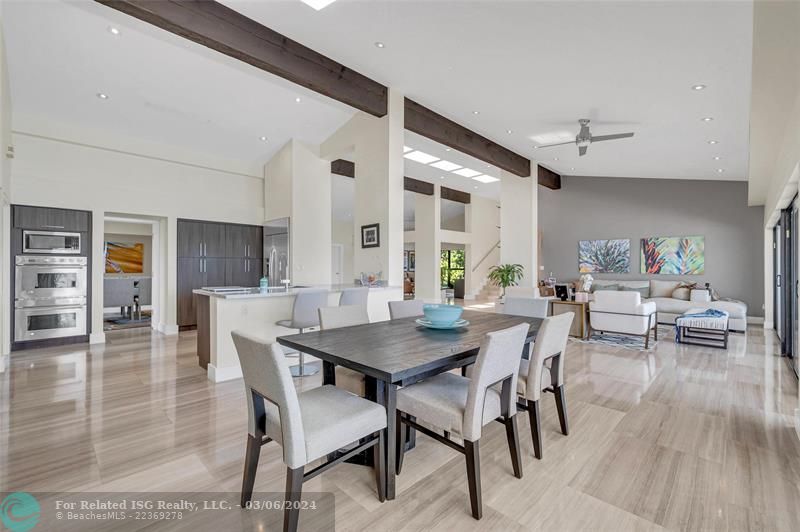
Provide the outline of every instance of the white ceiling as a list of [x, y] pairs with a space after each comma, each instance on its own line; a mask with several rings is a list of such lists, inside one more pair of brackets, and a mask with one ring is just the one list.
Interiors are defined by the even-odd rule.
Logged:
[[[349, 107], [94, 2], [85, 0], [79, 2], [45, 1], [4, 1], [3, 20], [10, 75], [14, 130], [59, 137], [63, 131], [73, 139], [91, 143], [97, 138], [106, 146], [130, 150], [136, 139], [149, 143], [137, 151], [205, 164], [262, 176], [262, 164], [291, 137], [318, 145], [356, 112]], [[107, 101], [96, 97], [98, 91], [110, 95]], [[116, 37], [107, 30], [112, 26], [121, 30]]]
[[[234, 9], [381, 82], [528, 157], [541, 160], [560, 173], [603, 176], [746, 180], [748, 163], [748, 125], [751, 77], [752, 3], [745, 1], [715, 2], [499, 2], [337, 1], [319, 12], [296, 0], [267, 2], [251, 0], [223, 0]], [[591, 118], [595, 135], [633, 130], [635, 138], [592, 145], [587, 156], [579, 158], [575, 145], [534, 151], [533, 136], [562, 131], [575, 133], [579, 117]], [[708, 85], [704, 91], [693, 91], [690, 87], [697, 83]], [[715, 117], [709, 124], [700, 120], [705, 116]], [[379, 49], [373, 44], [378, 41], [386, 45]], [[713, 147], [706, 141], [719, 140]]]

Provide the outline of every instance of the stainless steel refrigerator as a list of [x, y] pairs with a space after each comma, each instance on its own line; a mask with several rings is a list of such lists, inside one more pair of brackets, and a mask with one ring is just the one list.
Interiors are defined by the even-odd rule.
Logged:
[[283, 280], [289, 279], [289, 253], [290, 231], [289, 218], [282, 218], [265, 222], [263, 234], [264, 244], [264, 271], [269, 281], [269, 287], [280, 286]]

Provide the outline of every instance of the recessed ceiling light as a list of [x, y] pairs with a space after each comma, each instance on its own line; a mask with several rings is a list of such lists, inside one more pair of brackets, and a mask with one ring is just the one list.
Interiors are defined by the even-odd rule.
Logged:
[[429, 164], [435, 161], [439, 160], [439, 158], [423, 152], [419, 151], [413, 151], [404, 155], [405, 159], [406, 158], [422, 164]]
[[719, 173], [723, 173], [725, 170], [721, 168], [718, 168], [717, 171]]
[[385, 48], [385, 44], [382, 42], [379, 41], [374, 43], [374, 45], [378, 48], [383, 49], [381, 48]]
[[265, 136], [261, 136], [260, 139], [263, 142], [267, 142], [268, 140], [269, 139]]
[[444, 180], [446, 177], [447, 176], [440, 176], [440, 179]]
[[559, 159], [558, 157], [554, 157], [553, 159], [554, 161], [558, 161]]
[[403, 153], [407, 153], [414, 150], [412, 149], [414, 148], [407, 147], [409, 146], [404, 146], [403, 149]]
[[478, 189], [479, 187], [478, 186], [474, 186], [474, 189]]
[[296, 103], [300, 103], [301, 102], [301, 98], [300, 97], [296, 97], [295, 100]]
[[710, 122], [714, 120], [713, 117], [704, 117], [703, 116], [702, 121], [706, 122]]
[[453, 173], [454, 173], [461, 176], [469, 178], [475, 177], [482, 174], [479, 172], [469, 168], [462, 168], [462, 169], [454, 171]]
[[314, 9], [318, 11], [324, 8], [334, 2], [336, 0], [301, 0], [301, 1]]
[[507, 130], [507, 134], [512, 134], [513, 132], [513, 130], [509, 129]]
[[571, 167], [570, 170], [573, 171], [576, 169], [573, 167]]
[[446, 153], [447, 152], [450, 152], [451, 150], [451, 148], [445, 148]]
[[696, 84], [691, 87], [692, 89], [697, 91], [702, 90], [706, 88], [706, 85], [702, 84]]
[[441, 160], [430, 165], [430, 166], [446, 171], [452, 171], [456, 169], [461, 168], [462, 166], [451, 162], [446, 160]]
[[481, 175], [471, 178], [474, 180], [483, 183], [491, 183], [499, 181], [501, 181], [497, 178], [492, 176], [486, 175]]
[[115, 36], [120, 35], [120, 30], [117, 28], [113, 26], [109, 26], [108, 28], [108, 32]]
[[101, 92], [96, 94], [97, 98], [104, 100], [106, 100], [110, 97], [106, 94]]
[[712, 158], [715, 160], [720, 160], [721, 158], [720, 156], [716, 156]]
[[474, 116], [475, 115], [479, 115], [480, 113], [480, 112], [476, 110], [472, 112]]
[[718, 143], [718, 141], [716, 140], [709, 140], [708, 143], [709, 144], [713, 145]]

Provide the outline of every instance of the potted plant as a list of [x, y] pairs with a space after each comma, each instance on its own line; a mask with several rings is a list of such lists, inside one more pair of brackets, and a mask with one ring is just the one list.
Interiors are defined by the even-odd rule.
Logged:
[[523, 276], [523, 266], [519, 264], [503, 264], [501, 265], [493, 266], [488, 273], [488, 279], [495, 284], [502, 288], [502, 292], [501, 301], [504, 301], [506, 288], [510, 286], [516, 286]]

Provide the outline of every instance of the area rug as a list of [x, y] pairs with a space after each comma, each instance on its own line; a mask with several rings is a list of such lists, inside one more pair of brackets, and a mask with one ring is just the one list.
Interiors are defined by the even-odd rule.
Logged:
[[[636, 350], [645, 350], [645, 338], [638, 336], [634, 336], [612, 333], [607, 333], [601, 334], [594, 332], [589, 338], [585, 339], [570, 337], [570, 341], [578, 343], [587, 343], [605, 345], [615, 347], [621, 347]], [[658, 331], [658, 340], [654, 341], [651, 335], [648, 350], [653, 349], [658, 341], [670, 335], [674, 338], [674, 327], [669, 325], [659, 325], [657, 329]]]

